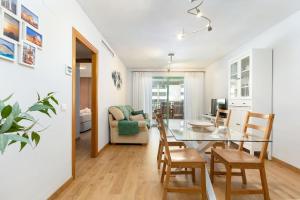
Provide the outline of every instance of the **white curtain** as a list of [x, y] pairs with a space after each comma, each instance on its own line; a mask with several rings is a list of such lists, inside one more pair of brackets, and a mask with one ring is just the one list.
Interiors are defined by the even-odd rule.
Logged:
[[149, 118], [152, 119], [152, 73], [146, 72], [133, 72], [133, 100], [132, 98], [133, 104], [133, 108], [136, 110], [144, 110], [144, 112], [149, 114]]
[[195, 120], [200, 118], [204, 111], [204, 73], [202, 72], [186, 72], [184, 75], [184, 88], [185, 88], [184, 92], [185, 96], [184, 107], [184, 112], [185, 120]]

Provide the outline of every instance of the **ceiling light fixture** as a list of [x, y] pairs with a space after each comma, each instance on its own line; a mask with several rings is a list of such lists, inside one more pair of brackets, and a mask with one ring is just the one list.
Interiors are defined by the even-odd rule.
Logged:
[[[192, 8], [187, 11], [187, 13], [195, 16], [200, 19], [206, 20], [207, 24], [205, 27], [201, 27], [201, 28], [196, 30], [189, 33], [186, 33], [183, 28], [183, 31], [179, 34], [177, 36], [178, 40], [182, 40], [182, 39], [186, 38], [186, 36], [190, 34], [199, 33], [200, 31], [207, 30], [209, 32], [213, 30], [212, 25], [212, 21], [202, 13], [200, 8], [204, 2], [204, 0], [202, 0], [202, 1]], [[190, 0], [191, 4], [199, 0]]]
[[168, 63], [169, 64], [168, 67], [168, 72], [172, 71], [171, 70], [171, 69], [173, 62], [173, 57], [176, 55], [174, 53], [170, 53], [167, 55], [171, 58], [170, 59]]

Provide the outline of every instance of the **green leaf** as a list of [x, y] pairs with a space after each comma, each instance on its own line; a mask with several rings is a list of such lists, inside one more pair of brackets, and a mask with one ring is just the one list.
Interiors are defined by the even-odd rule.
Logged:
[[51, 99], [56, 105], [60, 105], [59, 104], [58, 100], [54, 97], [52, 95]]
[[13, 95], [12, 93], [11, 95], [1, 101], [5, 102], [8, 101]]
[[46, 95], [49, 96], [50, 96], [54, 94], [54, 92], [51, 92]]
[[47, 115], [47, 116], [51, 118], [51, 115], [49, 114], [47, 110], [39, 110], [39, 112], [40, 112]]
[[3, 125], [1, 126], [0, 133], [4, 133], [10, 129], [12, 125], [14, 120], [13, 115], [11, 115], [7, 118], [6, 119]]
[[12, 106], [8, 105], [6, 106], [2, 109], [1, 114], [2, 118], [6, 118], [11, 114], [12, 110]]
[[49, 109], [49, 107], [45, 105], [38, 103], [36, 104], [34, 104], [31, 108], [30, 106], [29, 111], [38, 111], [42, 110]]
[[[22, 151], [24, 147], [29, 143], [25, 142], [21, 142], [20, 151]], [[25, 133], [21, 136], [24, 138], [29, 139], [28, 135]]]
[[20, 125], [15, 122], [13, 122], [11, 128], [10, 126], [9, 130], [6, 131], [6, 133], [11, 133], [20, 131], [24, 130], [25, 127]]
[[20, 142], [24, 142], [30, 144], [30, 140], [27, 138], [21, 136], [17, 134], [11, 134], [7, 135], [9, 140]]
[[31, 137], [32, 141], [35, 142], [36, 146], [39, 144], [40, 139], [40, 135], [36, 132], [32, 132]]
[[0, 152], [3, 154], [8, 144], [9, 139], [8, 139], [7, 135], [3, 134], [0, 134]]
[[49, 107], [49, 109], [52, 110], [53, 113], [56, 114], [56, 110], [55, 109], [49, 102], [50, 101], [44, 101], [44, 105], [50, 106]]
[[24, 119], [25, 120], [32, 121], [32, 122], [36, 121], [34, 118], [34, 117], [27, 113], [22, 113], [22, 115], [21, 113], [19, 117]]
[[16, 117], [21, 113], [21, 111], [20, 107], [18, 103], [15, 103], [12, 108], [12, 112], [15, 118]]

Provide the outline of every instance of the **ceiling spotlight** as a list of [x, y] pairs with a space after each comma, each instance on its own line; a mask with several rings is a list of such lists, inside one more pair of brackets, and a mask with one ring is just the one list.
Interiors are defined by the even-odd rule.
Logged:
[[183, 40], [185, 36], [185, 32], [183, 28], [182, 32], [177, 35], [177, 39], [179, 40]]
[[203, 14], [197, 7], [197, 12], [196, 17], [199, 18], [203, 16]]
[[207, 29], [209, 32], [212, 31], [212, 26], [209, 24], [207, 27]]

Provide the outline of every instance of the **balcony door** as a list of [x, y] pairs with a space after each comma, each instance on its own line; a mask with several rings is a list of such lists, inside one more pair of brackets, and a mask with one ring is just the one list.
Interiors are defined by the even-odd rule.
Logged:
[[163, 114], [164, 119], [184, 119], [184, 77], [164, 77], [158, 76], [152, 78], [152, 112], [156, 109], [161, 109]]

